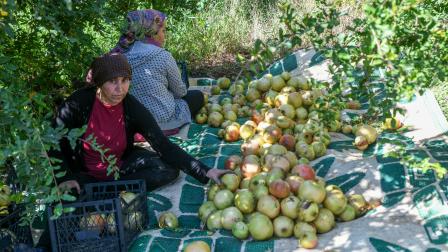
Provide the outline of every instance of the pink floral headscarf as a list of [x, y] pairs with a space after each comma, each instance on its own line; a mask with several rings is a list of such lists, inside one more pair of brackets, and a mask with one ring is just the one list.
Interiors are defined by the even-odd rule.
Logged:
[[151, 9], [145, 10], [138, 10], [127, 13], [127, 19], [128, 25], [126, 29], [121, 36], [117, 44], [110, 52], [116, 52], [123, 53], [130, 49], [129, 48], [136, 40], [141, 41], [145, 43], [149, 43], [161, 47], [159, 42], [155, 41], [154, 37], [164, 25], [166, 19], [166, 15], [160, 11]]

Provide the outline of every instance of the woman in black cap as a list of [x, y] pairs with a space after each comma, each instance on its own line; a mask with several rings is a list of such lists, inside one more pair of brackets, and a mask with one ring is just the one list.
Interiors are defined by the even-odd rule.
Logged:
[[[116, 167], [119, 174], [119, 179], [144, 179], [149, 190], [160, 187], [176, 179], [179, 174], [179, 169], [192, 176], [201, 182], [206, 183], [211, 179], [218, 183], [220, 178], [226, 171], [210, 168], [188, 154], [164, 135], [150, 112], [128, 92], [131, 78], [131, 69], [125, 55], [115, 53], [98, 57], [92, 64], [92, 79], [95, 85], [78, 90], [65, 100], [59, 108], [53, 126], [62, 126], [69, 129], [81, 128], [87, 124], [86, 131], [81, 139], [77, 141], [76, 147], [72, 149], [67, 138], [63, 138], [60, 143], [61, 151], [54, 151], [49, 154], [62, 160], [61, 168], [66, 171], [66, 175], [58, 180], [59, 186], [65, 190], [75, 189], [79, 192], [83, 184], [99, 181], [113, 180], [113, 174], [107, 174], [108, 163], [102, 158], [100, 153], [92, 148], [91, 140], [88, 136], [93, 136], [97, 144], [102, 145], [104, 149], [108, 149], [105, 155], [114, 155], [116, 159]], [[152, 147], [153, 151], [134, 146], [134, 133], [140, 133]]]

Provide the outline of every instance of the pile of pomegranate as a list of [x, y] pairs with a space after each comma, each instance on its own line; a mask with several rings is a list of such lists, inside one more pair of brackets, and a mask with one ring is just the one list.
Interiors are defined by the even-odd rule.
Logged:
[[[199, 210], [199, 217], [208, 230], [226, 229], [239, 239], [267, 240], [273, 237], [297, 237], [302, 248], [316, 248], [318, 241], [317, 234], [328, 232], [334, 228], [337, 221], [351, 221], [362, 215], [371, 207], [361, 194], [346, 195], [337, 185], [327, 185], [324, 179], [317, 176], [309, 163], [313, 160], [325, 155], [331, 140], [330, 132], [341, 132], [356, 135], [354, 144], [358, 149], [363, 150], [376, 141], [378, 135], [374, 127], [362, 124], [352, 125], [341, 120], [341, 112], [326, 103], [316, 103], [316, 99], [325, 99], [325, 90], [313, 87], [313, 82], [302, 76], [291, 76], [287, 71], [276, 77], [268, 74], [247, 84], [240, 80], [230, 85], [230, 80], [224, 77], [220, 79], [211, 94], [217, 94], [227, 89], [231, 96], [212, 103], [209, 98], [195, 119], [198, 124], [208, 123], [212, 127], [220, 127], [218, 135], [226, 141], [233, 142], [243, 138], [240, 155], [232, 155], [225, 161], [225, 168], [235, 172], [223, 176], [221, 185], [211, 184], [207, 192], [207, 201], [202, 204]], [[325, 110], [332, 110], [333, 119], [324, 121], [320, 112], [323, 104]], [[350, 109], [360, 109], [360, 104], [356, 101], [347, 101], [346, 107]], [[241, 125], [236, 121], [239, 116], [250, 118]]]

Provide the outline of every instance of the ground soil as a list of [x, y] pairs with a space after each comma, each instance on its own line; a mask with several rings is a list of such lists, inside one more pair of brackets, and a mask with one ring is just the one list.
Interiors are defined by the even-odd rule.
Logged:
[[236, 60], [235, 55], [231, 54], [227, 54], [222, 56], [218, 58], [207, 59], [200, 62], [194, 63], [190, 63], [188, 66], [189, 73], [189, 77], [197, 78], [200, 77], [208, 77], [216, 79], [225, 76], [231, 79], [235, 79], [240, 71], [241, 69]]

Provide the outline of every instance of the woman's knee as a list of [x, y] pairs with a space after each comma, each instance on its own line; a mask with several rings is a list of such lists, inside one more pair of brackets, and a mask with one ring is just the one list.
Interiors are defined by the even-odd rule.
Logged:
[[203, 94], [202, 91], [198, 90], [189, 90], [185, 98], [186, 101], [189, 107], [190, 111], [193, 117], [199, 111], [204, 104], [205, 99]]
[[147, 178], [146, 181], [147, 187], [149, 191], [151, 191], [171, 183], [176, 180], [179, 176], [180, 172], [178, 169], [166, 169], [163, 173], [155, 174], [153, 174], [153, 176]]
[[170, 172], [167, 173], [167, 180], [172, 181], [176, 180], [179, 176], [180, 172], [179, 169], [175, 169], [173, 168], [171, 169], [166, 169]]

